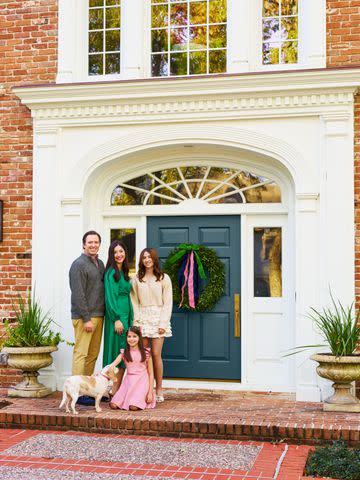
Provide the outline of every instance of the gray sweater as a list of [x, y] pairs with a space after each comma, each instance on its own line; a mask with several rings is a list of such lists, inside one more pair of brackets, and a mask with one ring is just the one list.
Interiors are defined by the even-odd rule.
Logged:
[[85, 322], [89, 321], [92, 317], [104, 316], [104, 288], [103, 283], [104, 265], [102, 261], [98, 259], [99, 268], [97, 267], [90, 257], [82, 253], [72, 264], [69, 273], [69, 277], [71, 293], [71, 315], [72, 319], [81, 319]]

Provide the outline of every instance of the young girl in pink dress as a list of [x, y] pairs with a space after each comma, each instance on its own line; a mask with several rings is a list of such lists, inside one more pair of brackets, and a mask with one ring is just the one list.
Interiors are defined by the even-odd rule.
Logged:
[[119, 389], [113, 397], [110, 403], [111, 409], [136, 410], [154, 408], [156, 404], [156, 400], [153, 391], [154, 376], [152, 360], [149, 349], [144, 348], [143, 341], [140, 329], [135, 326], [131, 326], [127, 332], [125, 350], [120, 350], [120, 353], [111, 365], [117, 366], [123, 359], [126, 367], [126, 374]]

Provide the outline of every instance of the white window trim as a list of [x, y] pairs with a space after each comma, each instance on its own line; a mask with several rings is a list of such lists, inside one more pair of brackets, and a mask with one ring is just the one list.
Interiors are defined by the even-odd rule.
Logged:
[[[57, 83], [90, 82], [151, 78], [151, 61], [150, 57], [151, 43], [150, 26], [151, 0], [121, 0], [121, 74], [88, 76], [88, 0], [78, 0], [74, 3], [67, 0], [59, 0], [58, 70]], [[253, 71], [273, 71], [312, 68], [322, 68], [326, 66], [326, 0], [299, 0], [299, 62], [295, 64], [262, 65], [262, 0], [228, 0], [228, 12], [227, 73], [241, 73]], [[124, 45], [131, 45], [131, 48], [124, 48]]]

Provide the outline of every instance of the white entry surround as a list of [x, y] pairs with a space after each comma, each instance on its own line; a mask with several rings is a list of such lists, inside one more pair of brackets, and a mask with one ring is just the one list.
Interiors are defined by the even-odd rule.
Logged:
[[[346, 304], [354, 298], [353, 113], [353, 95], [360, 82], [358, 70], [342, 70], [265, 73], [192, 78], [140, 80], [91, 84], [69, 84], [16, 88], [15, 92], [31, 110], [34, 122], [33, 279], [37, 294], [46, 309], [51, 310], [66, 339], [73, 340], [68, 281], [68, 270], [71, 263], [81, 252], [81, 237], [87, 229], [96, 229], [104, 236], [101, 255], [106, 260], [110, 228], [137, 227], [137, 252], [146, 245], [146, 215], [199, 215], [226, 214], [241, 215], [242, 315], [242, 383], [168, 381], [167, 386], [294, 392], [298, 400], [321, 401], [329, 384], [319, 382], [313, 362], [307, 360], [307, 353], [292, 357], [284, 357], [289, 348], [299, 345], [319, 343], [319, 338], [307, 316], [310, 306], [323, 306], [329, 304], [329, 289]], [[181, 165], [213, 165], [244, 169], [274, 179], [282, 188], [282, 204], [210, 204], [191, 200], [178, 205], [119, 207], [110, 207], [111, 192], [118, 183], [150, 171]], [[254, 298], [252, 293], [253, 277], [253, 228], [258, 226], [283, 228], [283, 298]], [[54, 366], [45, 372], [46, 383], [60, 389], [71, 368], [72, 347], [62, 344], [55, 356]]]

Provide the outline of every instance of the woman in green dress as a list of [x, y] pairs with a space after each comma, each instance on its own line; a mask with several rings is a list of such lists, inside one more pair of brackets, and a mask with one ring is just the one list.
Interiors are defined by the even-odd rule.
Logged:
[[[108, 258], [105, 270], [104, 278], [105, 300], [104, 348], [103, 353], [103, 366], [112, 363], [119, 354], [121, 349], [125, 349], [126, 343], [126, 332], [133, 322], [133, 311], [130, 296], [131, 285], [129, 275], [129, 269], [127, 257], [127, 252], [125, 244], [119, 240], [116, 240], [111, 243], [108, 253]], [[112, 395], [119, 388], [125, 369], [123, 361], [119, 367], [119, 372], [117, 385], [114, 385]]]

